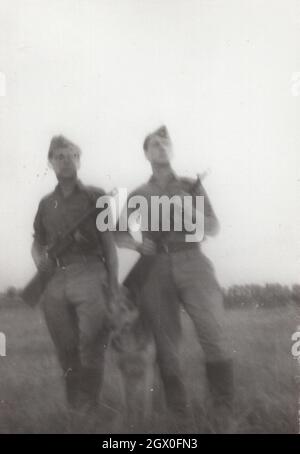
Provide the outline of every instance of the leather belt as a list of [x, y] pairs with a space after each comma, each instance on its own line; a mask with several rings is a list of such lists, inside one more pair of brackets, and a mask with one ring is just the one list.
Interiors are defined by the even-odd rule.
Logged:
[[73, 254], [62, 257], [56, 259], [56, 263], [57, 267], [61, 268], [65, 268], [67, 266], [78, 263], [95, 263], [103, 261], [103, 259], [101, 256], [97, 255], [74, 254]]
[[185, 242], [181, 241], [183, 242], [172, 242], [160, 243], [158, 246], [158, 250], [157, 248], [158, 253], [173, 253], [182, 251], [195, 250], [199, 250], [199, 243], [197, 242]]

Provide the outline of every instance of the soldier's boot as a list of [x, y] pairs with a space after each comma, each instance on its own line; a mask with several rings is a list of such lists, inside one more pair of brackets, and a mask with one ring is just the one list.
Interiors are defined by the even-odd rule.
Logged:
[[168, 376], [163, 378], [164, 384], [166, 402], [168, 410], [169, 425], [171, 432], [181, 433], [186, 432], [189, 425], [189, 416], [187, 398], [185, 389], [184, 385], [180, 379], [176, 376]]
[[76, 409], [77, 408], [79, 404], [80, 394], [80, 371], [76, 368], [68, 368], [64, 374], [65, 388], [66, 397], [68, 404], [72, 409]]
[[84, 367], [81, 373], [81, 387], [82, 407], [87, 411], [93, 411], [97, 410], [99, 402], [100, 391], [102, 386], [103, 377], [102, 372], [96, 369]]
[[213, 406], [213, 417], [216, 424], [217, 431], [229, 433], [233, 428], [234, 424], [233, 411], [234, 389], [234, 382], [233, 361], [231, 359], [214, 362], [206, 362], [206, 373]]

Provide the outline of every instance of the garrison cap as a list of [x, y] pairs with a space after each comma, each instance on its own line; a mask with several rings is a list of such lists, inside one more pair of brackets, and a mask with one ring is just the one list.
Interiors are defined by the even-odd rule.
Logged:
[[57, 135], [52, 138], [50, 144], [48, 152], [48, 159], [51, 160], [53, 156], [54, 151], [59, 148], [71, 148], [75, 150], [80, 154], [81, 154], [81, 152], [80, 148], [64, 136], [62, 135]]
[[143, 146], [144, 151], [146, 151], [150, 140], [154, 137], [159, 137], [171, 140], [167, 129], [165, 125], [160, 126], [158, 129], [146, 136]]

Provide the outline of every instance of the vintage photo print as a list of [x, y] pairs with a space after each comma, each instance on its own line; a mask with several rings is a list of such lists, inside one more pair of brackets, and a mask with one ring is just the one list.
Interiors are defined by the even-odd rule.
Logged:
[[180, 434], [300, 434], [300, 128], [300, 0], [0, 0], [0, 216], [0, 434], [98, 434], [107, 438], [102, 448], [120, 448], [116, 434]]

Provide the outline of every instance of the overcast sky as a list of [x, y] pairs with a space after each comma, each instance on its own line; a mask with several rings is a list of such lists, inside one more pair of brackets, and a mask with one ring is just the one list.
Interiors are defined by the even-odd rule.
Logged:
[[[288, 284], [299, 281], [300, 181], [300, 82], [300, 14], [300, 1], [278, 0], [1, 0], [0, 7], [0, 122], [1, 151], [0, 156], [1, 229], [0, 246], [0, 290], [10, 285], [21, 286], [34, 272], [30, 251], [33, 220], [40, 198], [55, 187], [55, 179], [47, 165], [47, 151], [52, 134], [63, 133], [83, 149], [81, 179], [109, 190], [115, 186], [133, 188], [149, 178], [150, 168], [143, 155], [142, 144], [145, 134], [162, 124], [167, 125], [173, 140], [175, 149], [174, 167], [177, 173], [192, 177], [208, 168], [212, 171], [204, 182], [221, 224], [221, 233], [202, 247], [213, 261], [221, 284], [277, 281]], [[131, 256], [121, 252], [122, 271]], [[4, 94], [4, 75], [7, 80]]]

